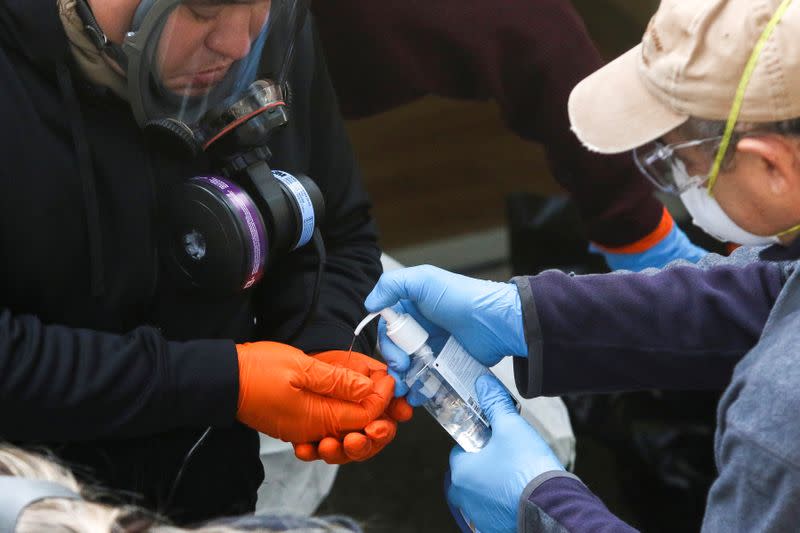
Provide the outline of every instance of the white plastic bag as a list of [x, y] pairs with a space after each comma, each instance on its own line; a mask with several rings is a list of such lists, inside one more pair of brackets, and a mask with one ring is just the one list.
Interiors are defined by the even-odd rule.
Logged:
[[305, 462], [296, 458], [291, 444], [260, 434], [260, 457], [265, 470], [265, 479], [258, 491], [256, 514], [292, 514], [304, 516], [311, 516], [329, 493], [334, 482], [338, 469], [338, 465], [329, 465], [322, 461]]

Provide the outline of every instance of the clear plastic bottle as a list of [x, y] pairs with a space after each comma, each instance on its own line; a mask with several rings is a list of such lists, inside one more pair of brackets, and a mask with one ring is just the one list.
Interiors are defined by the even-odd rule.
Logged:
[[428, 399], [422, 405], [456, 441], [465, 451], [476, 452], [486, 445], [491, 435], [490, 427], [467, 403], [455, 390], [450, 384], [434, 367], [434, 353], [426, 343], [411, 356], [411, 366], [406, 376], [406, 383], [411, 391], [415, 392]]
[[[439, 354], [449, 353], [459, 357], [464, 366], [469, 367], [465, 374], [469, 383], [451, 383], [436, 367], [436, 356], [427, 343], [429, 335], [410, 315], [397, 313], [390, 309], [386, 309], [367, 317], [356, 330], [356, 334], [360, 333], [363, 326], [379, 314], [387, 321], [387, 335], [398, 347], [410, 355], [411, 363], [405, 380], [410, 389], [428, 400], [421, 404], [456, 441], [465, 451], [476, 452], [486, 445], [491, 435], [490, 427], [478, 404], [474, 394], [474, 382], [478, 375], [490, 372], [465, 352], [452, 336]], [[457, 376], [453, 376], [453, 381], [458, 381]]]

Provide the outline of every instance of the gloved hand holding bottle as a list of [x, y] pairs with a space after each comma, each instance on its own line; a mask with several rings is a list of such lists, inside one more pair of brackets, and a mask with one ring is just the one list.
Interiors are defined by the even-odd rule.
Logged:
[[[387, 446], [396, 436], [398, 422], [404, 422], [412, 418], [412, 409], [403, 398], [394, 398], [385, 412], [361, 431], [354, 431], [341, 436], [327, 436], [317, 443], [294, 443], [295, 455], [300, 459], [306, 461], [322, 460], [330, 464], [344, 464], [354, 461], [365, 461], [375, 456]], [[311, 356], [332, 365], [347, 368], [366, 376], [375, 381], [387, 375], [387, 368], [385, 364], [358, 352], [336, 351], [326, 351]]]
[[239, 393], [237, 420], [265, 434], [288, 442], [316, 442], [328, 436], [337, 436], [364, 429], [386, 411], [392, 398], [394, 380], [385, 373], [377, 372], [369, 376], [359, 372], [327, 363], [323, 360], [309, 356], [300, 350], [284, 344], [269, 342], [258, 342], [237, 345], [239, 368]]
[[463, 513], [468, 521], [481, 533], [516, 532], [519, 501], [527, 485], [541, 474], [565, 470], [552, 451], [542, 438], [517, 412], [512, 398], [496, 378], [489, 376], [484, 376], [478, 379], [476, 386], [479, 402], [489, 419], [492, 431], [488, 444], [476, 453], [468, 453], [458, 446], [453, 447], [450, 457], [451, 481], [447, 496], [449, 503]]
[[[486, 366], [492, 366], [506, 356], [527, 357], [527, 347], [524, 335], [521, 301], [515, 284], [479, 280], [459, 275], [431, 266], [420, 266], [384, 273], [364, 303], [369, 312], [377, 312], [393, 305], [398, 312], [411, 314], [430, 335], [428, 343], [438, 353], [451, 333], [473, 357]], [[395, 395], [402, 396], [408, 392], [402, 377], [409, 367], [410, 357], [390, 341], [386, 334], [385, 322], [381, 320], [379, 327], [379, 338], [382, 355], [389, 365], [390, 372], [396, 379]]]

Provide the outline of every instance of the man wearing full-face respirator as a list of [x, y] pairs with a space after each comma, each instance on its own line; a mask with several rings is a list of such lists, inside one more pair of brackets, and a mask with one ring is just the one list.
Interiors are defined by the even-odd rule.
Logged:
[[[383, 365], [358, 353], [324, 352], [349, 346], [364, 298], [380, 272], [379, 253], [368, 201], [340, 118], [306, 3], [292, 0], [10, 0], [0, 5], [0, 114], [5, 125], [0, 149], [0, 271], [0, 430], [6, 440], [43, 443], [96, 482], [142, 496], [138, 502], [184, 522], [252, 510], [263, 475], [255, 429], [286, 441], [311, 442], [355, 431], [346, 459], [365, 459], [390, 441], [403, 406], [390, 405], [393, 382]], [[368, 351], [375, 334], [360, 339], [355, 350]]]

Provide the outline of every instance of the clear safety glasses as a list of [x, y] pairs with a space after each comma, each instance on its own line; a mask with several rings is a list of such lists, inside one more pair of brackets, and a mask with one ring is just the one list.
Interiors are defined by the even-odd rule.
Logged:
[[686, 165], [678, 152], [699, 147], [706, 144], [717, 143], [721, 140], [722, 136], [708, 138], [679, 143], [665, 144], [657, 140], [637, 148], [633, 150], [633, 158], [638, 168], [659, 190], [670, 194], [679, 195], [692, 187], [700, 186], [708, 180], [708, 173], [692, 175], [688, 171]]

